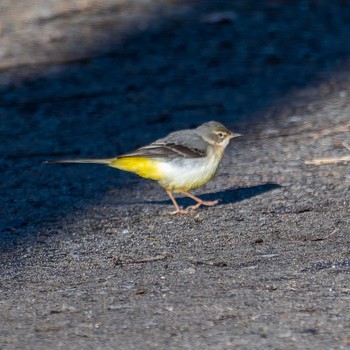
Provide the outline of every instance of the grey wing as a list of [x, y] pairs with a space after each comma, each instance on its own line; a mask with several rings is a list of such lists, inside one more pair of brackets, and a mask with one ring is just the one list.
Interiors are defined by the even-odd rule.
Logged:
[[180, 131], [174, 132], [165, 137], [154, 142], [149, 145], [142, 147], [131, 153], [123, 155], [123, 157], [134, 156], [145, 156], [155, 158], [174, 158], [178, 157], [187, 158], [198, 158], [206, 156], [207, 145], [205, 141], [196, 133], [192, 130], [184, 130]]

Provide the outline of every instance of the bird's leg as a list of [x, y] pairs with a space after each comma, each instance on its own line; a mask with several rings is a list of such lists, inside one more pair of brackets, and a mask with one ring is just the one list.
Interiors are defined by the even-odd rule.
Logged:
[[181, 190], [180, 193], [192, 199], [197, 202], [197, 204], [189, 207], [188, 206], [187, 210], [195, 210], [201, 206], [202, 205], [208, 206], [212, 206], [216, 205], [219, 201], [220, 200], [210, 201], [204, 201], [197, 197], [186, 191]]
[[188, 210], [186, 210], [180, 209], [180, 208], [172, 194], [170, 190], [169, 189], [165, 189], [172, 202], [176, 209], [175, 211], [169, 213], [172, 215], [179, 214], [187, 214], [188, 212]]

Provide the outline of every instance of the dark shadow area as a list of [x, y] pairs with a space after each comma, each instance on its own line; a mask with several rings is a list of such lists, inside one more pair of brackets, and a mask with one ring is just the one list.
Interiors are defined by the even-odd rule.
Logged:
[[[223, 205], [236, 203], [262, 194], [283, 187], [279, 185], [271, 183], [273, 184], [265, 184], [261, 185], [242, 188], [228, 189], [227, 190], [210, 193], [201, 194], [197, 196], [203, 200], [208, 201], [219, 200], [218, 206]], [[183, 197], [178, 197], [175, 195], [177, 203], [181, 206], [186, 207], [194, 204], [194, 201], [189, 198]], [[139, 204], [167, 204], [172, 205], [170, 200], [163, 200], [161, 201], [152, 201], [132, 202]]]
[[[177, 129], [193, 127], [212, 119], [216, 119], [246, 135], [257, 125], [262, 128], [268, 125], [269, 118], [286, 119], [303, 114], [302, 118], [307, 119], [307, 111], [289, 101], [283, 107], [283, 113], [264, 112], [277, 104], [280, 98], [310, 86], [331, 80], [333, 74], [347, 64], [350, 53], [350, 11], [345, 1], [209, 1], [164, 1], [161, 8], [152, 0], [144, 8], [135, 1], [132, 6], [115, 0], [115, 4], [97, 7], [73, 8], [69, 11], [30, 12], [31, 2], [24, 2], [29, 12], [27, 17], [11, 24], [12, 17], [2, 23], [3, 58], [0, 73], [0, 159], [1, 236], [11, 240], [12, 231], [17, 240], [61, 216], [74, 213], [75, 209], [99, 198], [109, 189], [127, 187], [129, 176], [101, 167], [43, 165], [42, 161], [54, 158], [88, 157], [93, 158], [109, 157], [132, 150]], [[224, 203], [230, 203], [271, 190], [274, 184], [217, 193]], [[215, 198], [215, 194], [208, 194], [203, 199]], [[179, 200], [182, 205], [190, 202]], [[243, 124], [248, 130], [240, 130]], [[3, 17], [5, 8], [0, 7]]]

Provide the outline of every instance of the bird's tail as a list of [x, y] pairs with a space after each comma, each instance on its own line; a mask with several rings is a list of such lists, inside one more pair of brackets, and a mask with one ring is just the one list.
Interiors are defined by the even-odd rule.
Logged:
[[108, 165], [115, 159], [113, 158], [109, 158], [107, 159], [77, 159], [59, 160], [52, 160], [46, 161], [43, 163], [82, 163], [103, 164]]

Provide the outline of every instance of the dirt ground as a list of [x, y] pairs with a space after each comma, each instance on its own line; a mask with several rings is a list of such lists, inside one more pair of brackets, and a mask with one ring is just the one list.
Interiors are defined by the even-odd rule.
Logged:
[[[350, 349], [350, 201], [349, 196], [350, 174], [350, 10], [348, 2], [313, 0], [217, 1], [29, 0], [25, 2], [2, 0], [0, 6], [0, 199], [0, 349]], [[195, 193], [205, 199], [221, 199], [219, 206], [199, 210], [186, 216], [169, 216], [172, 205], [165, 192], [155, 183], [104, 166], [43, 164], [48, 159], [83, 157], [109, 157], [132, 150], [177, 129], [194, 127], [208, 120], [216, 120], [245, 135], [230, 144], [215, 180]], [[331, 164], [321, 165], [306, 163], [318, 158], [331, 158]], [[178, 198], [182, 207], [191, 204], [190, 200]]]

